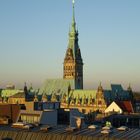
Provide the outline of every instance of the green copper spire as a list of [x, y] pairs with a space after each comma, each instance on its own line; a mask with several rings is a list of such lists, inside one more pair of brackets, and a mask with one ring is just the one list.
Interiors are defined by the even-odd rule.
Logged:
[[[81, 59], [81, 54], [78, 42], [78, 30], [76, 30], [75, 14], [74, 10], [75, 12], [75, 4], [74, 0], [72, 0], [73, 13], [72, 18], [72, 22], [71, 27], [69, 33], [69, 41], [68, 48], [72, 50], [72, 55], [71, 56], [76, 60], [77, 59]], [[68, 54], [70, 54], [69, 52]]]
[[76, 1], [72, 0], [73, 10], [72, 25], [71, 31], [74, 32], [76, 31], [75, 27], [76, 29], [75, 25], [76, 27], [75, 16], [75, 4], [74, 6], [75, 2]]
[[72, 17], [72, 22], [71, 27], [69, 33], [69, 43], [68, 48], [72, 49], [74, 59], [76, 56], [76, 51], [78, 47], [78, 32], [76, 30], [75, 13], [75, 2], [76, 1], [72, 0], [72, 8], [73, 12]]

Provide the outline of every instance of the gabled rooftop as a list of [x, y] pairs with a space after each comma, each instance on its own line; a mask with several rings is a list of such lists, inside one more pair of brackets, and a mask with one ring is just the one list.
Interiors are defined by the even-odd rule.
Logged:
[[134, 112], [133, 107], [131, 101], [117, 101], [118, 102], [116, 102], [118, 106], [119, 104], [119, 106], [123, 111], [124, 112], [133, 113]]

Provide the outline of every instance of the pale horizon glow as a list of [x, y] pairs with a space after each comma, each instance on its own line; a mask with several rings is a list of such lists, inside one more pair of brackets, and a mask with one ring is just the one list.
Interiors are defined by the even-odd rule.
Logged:
[[[72, 6], [73, 0], [68, 1], [64, 0], [59, 1], [53, 0], [29, 0], [20, 1], [18, 0], [4, 0], [0, 2], [0, 79], [0, 88], [4, 87], [8, 84], [13, 84], [18, 88], [23, 88], [25, 81], [29, 86], [31, 82], [34, 88], [39, 88], [43, 83], [47, 79], [63, 78], [63, 61], [68, 43], [68, 34], [72, 19]], [[109, 88], [111, 83], [120, 84], [126, 89], [130, 82], [134, 91], [140, 91], [140, 24], [140, 7], [139, 9], [140, 1], [136, 0], [135, 1], [129, 0], [119, 0], [115, 1], [109, 0], [94, 0], [84, 1], [76, 0], [75, 5], [75, 15], [76, 23], [79, 33], [79, 43], [84, 64], [84, 88], [94, 89], [98, 87], [101, 80], [104, 89]]]

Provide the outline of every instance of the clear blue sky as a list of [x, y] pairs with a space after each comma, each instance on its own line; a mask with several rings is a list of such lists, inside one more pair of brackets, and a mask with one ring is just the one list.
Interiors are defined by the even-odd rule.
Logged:
[[[72, 16], [72, 4], [71, 0], [0, 0], [0, 87], [13, 82], [18, 87], [23, 86], [24, 82], [33, 83], [33, 87], [39, 87], [46, 78], [62, 78], [63, 74], [63, 61], [68, 43], [68, 34]], [[76, 20], [79, 32], [79, 43], [81, 50], [84, 63], [84, 88], [96, 88], [101, 80], [104, 87], [107, 88], [110, 83], [121, 83], [125, 89], [130, 82], [134, 90], [140, 90], [140, 0], [76, 0], [75, 8]]]

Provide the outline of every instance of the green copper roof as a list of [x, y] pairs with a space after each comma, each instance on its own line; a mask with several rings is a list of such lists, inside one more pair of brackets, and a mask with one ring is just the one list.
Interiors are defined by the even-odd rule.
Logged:
[[12, 96], [18, 93], [25, 92], [23, 90], [9, 89], [4, 89], [3, 91], [2, 89], [1, 95], [2, 97], [6, 97], [4, 96], [8, 97]]
[[75, 97], [73, 98], [78, 98], [79, 95], [79, 98], [84, 98], [85, 95], [86, 98], [90, 98], [91, 97], [95, 99], [96, 97], [97, 90], [71, 90], [70, 95], [71, 96]]
[[75, 85], [74, 87], [74, 80], [59, 79], [48, 79], [50, 80], [46, 80], [41, 88], [40, 87], [39, 94], [45, 94], [49, 95], [54, 93], [58, 94], [62, 94], [67, 93], [69, 85], [71, 85], [71, 89], [74, 89]]

